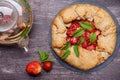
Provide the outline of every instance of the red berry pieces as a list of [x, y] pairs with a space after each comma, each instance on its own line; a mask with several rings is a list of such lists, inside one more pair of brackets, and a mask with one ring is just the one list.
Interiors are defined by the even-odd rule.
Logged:
[[77, 43], [77, 38], [73, 37], [70, 39], [70, 43], [73, 45]]
[[[72, 46], [73, 45], [77, 45], [77, 44], [80, 40], [80, 38], [84, 38], [84, 42], [81, 44], [80, 45], [84, 48], [88, 50], [95, 50], [96, 49], [98, 36], [101, 34], [100, 30], [97, 29], [94, 24], [94, 21], [82, 20], [76, 20], [72, 22], [70, 26], [67, 30], [67, 34], [66, 32], [67, 36], [67, 40], [66, 38], [67, 42], [70, 42]], [[84, 28], [81, 24], [80, 26], [80, 22], [87, 22], [91, 24], [92, 25], [92, 29], [91, 30]], [[81, 28], [85, 31], [84, 32], [81, 36], [77, 37], [73, 36], [73, 34], [80, 28]], [[96, 38], [94, 42], [90, 43], [92, 42], [90, 42], [91, 38], [94, 38], [90, 36], [92, 34], [90, 33], [95, 33], [96, 34]], [[78, 34], [81, 32], [77, 33]]]

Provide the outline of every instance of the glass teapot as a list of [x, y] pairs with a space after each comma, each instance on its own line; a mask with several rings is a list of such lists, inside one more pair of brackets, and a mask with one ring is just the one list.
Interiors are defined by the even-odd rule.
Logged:
[[28, 51], [26, 47], [28, 45], [29, 41], [29, 39], [28, 34], [32, 26], [32, 11], [29, 4], [27, 0], [1, 0], [0, 3], [0, 44], [6, 44], [4, 45], [14, 44], [18, 44], [19, 46], [24, 48], [26, 52], [27, 51]]

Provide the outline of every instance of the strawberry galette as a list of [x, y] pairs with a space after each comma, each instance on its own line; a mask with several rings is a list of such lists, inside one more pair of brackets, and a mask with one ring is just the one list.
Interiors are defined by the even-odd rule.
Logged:
[[116, 26], [111, 16], [103, 9], [99, 7], [88, 4], [77, 4], [72, 6], [71, 6], [64, 9], [60, 11], [56, 17], [53, 21], [52, 26], [52, 47], [58, 56], [63, 60], [72, 66], [86, 71], [87, 70], [91, 69], [98, 65], [102, 63], [106, 60], [111, 56], [114, 50], [116, 43]]

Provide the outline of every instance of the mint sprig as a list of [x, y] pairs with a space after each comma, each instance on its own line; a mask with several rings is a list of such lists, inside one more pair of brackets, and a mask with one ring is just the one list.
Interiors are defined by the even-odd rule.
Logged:
[[61, 59], [63, 59], [67, 58], [70, 54], [70, 50], [66, 50], [62, 56]]
[[62, 49], [63, 50], [64, 50], [68, 49], [71, 45], [68, 41], [66, 44]]
[[51, 58], [49, 58], [49, 52], [43, 52], [42, 50], [38, 50], [38, 53], [40, 57], [42, 63], [46, 61], [54, 62], [55, 61]]
[[85, 39], [81, 37], [79, 42], [77, 43], [78, 45], [82, 44], [85, 40]]
[[88, 22], [81, 22], [79, 23], [84, 29], [91, 30], [92, 30], [93, 25]]
[[84, 35], [84, 31], [81, 27], [80, 29], [76, 31], [73, 35], [74, 37], [78, 37], [82, 35], [83, 33]]
[[23, 31], [21, 34], [21, 37], [25, 37], [28, 33], [29, 32], [31, 27], [30, 26], [29, 24]]
[[78, 45], [74, 45], [74, 47], [73, 48], [75, 53], [78, 58], [80, 53], [79, 52]]
[[97, 37], [98, 36], [94, 33], [91, 33], [90, 36], [90, 43], [96, 42], [95, 41]]

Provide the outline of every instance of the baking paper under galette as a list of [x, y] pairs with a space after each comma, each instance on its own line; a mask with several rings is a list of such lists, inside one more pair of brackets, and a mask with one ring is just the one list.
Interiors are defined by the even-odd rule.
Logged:
[[83, 70], [89, 70], [102, 63], [109, 58], [112, 54], [114, 50], [116, 43], [116, 26], [113, 19], [112, 18], [108, 12], [103, 9], [99, 7], [88, 4], [77, 4], [66, 8], [60, 11], [56, 17], [53, 21], [52, 26], [52, 47], [57, 55], [64, 61], [76, 68]]

